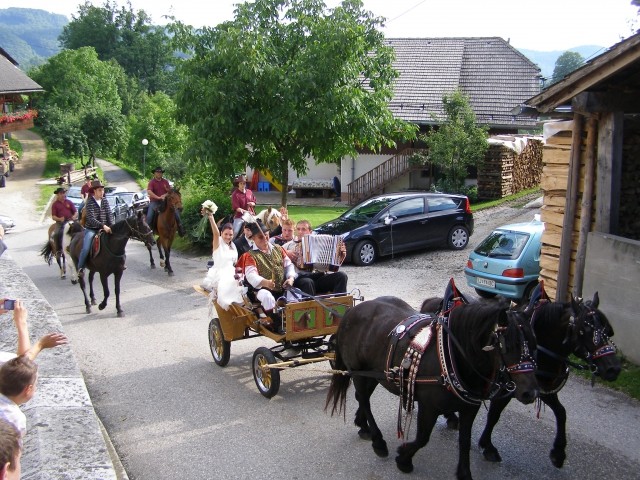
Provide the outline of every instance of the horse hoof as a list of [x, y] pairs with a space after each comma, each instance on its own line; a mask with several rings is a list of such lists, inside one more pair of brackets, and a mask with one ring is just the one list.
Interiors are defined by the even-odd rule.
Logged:
[[173, 271], [168, 271], [168, 276], [173, 276], [175, 275]]
[[160, 261], [160, 265], [161, 267], [165, 267], [165, 263], [164, 261]]
[[60, 278], [64, 280], [65, 278], [66, 280], [66, 275], [61, 275], [61, 277]]
[[104, 310], [105, 307], [106, 309], [106, 303], [102, 303], [98, 306], [99, 310]]
[[365, 430], [359, 430], [358, 433], [359, 437], [364, 440], [368, 440], [370, 441], [372, 437], [370, 432]]
[[396, 457], [396, 460], [397, 468], [404, 473], [410, 473], [412, 472], [414, 467], [411, 461], [407, 462], [403, 461], [400, 460], [400, 457]]
[[91, 313], [91, 309], [90, 307], [86, 307], [86, 313], [89, 314]]
[[97, 301], [94, 299], [91, 300], [91, 305], [95, 306], [96, 304], [97, 306]]
[[386, 444], [382, 447], [373, 447], [374, 453], [379, 457], [384, 458], [388, 457], [389, 452], [387, 447]]
[[79, 282], [77, 280], [71, 280], [72, 285], [75, 285]]
[[117, 314], [117, 317], [120, 318], [125, 317], [125, 313], [123, 311], [119, 311]]
[[483, 451], [483, 455], [486, 461], [497, 463], [502, 461], [501, 457], [498, 452], [496, 448], [492, 449], [486, 448]]
[[565, 460], [566, 459], [566, 455], [564, 453], [560, 452], [561, 453], [556, 453], [552, 450], [550, 453], [550, 458], [553, 465], [557, 468], [562, 468]]
[[156, 269], [156, 265], [154, 264], [153, 264], [149, 267], [152, 269]]

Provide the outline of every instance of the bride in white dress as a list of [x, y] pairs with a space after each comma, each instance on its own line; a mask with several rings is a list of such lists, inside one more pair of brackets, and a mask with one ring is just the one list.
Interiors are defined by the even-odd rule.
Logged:
[[212, 292], [210, 296], [212, 301], [217, 300], [218, 305], [227, 310], [231, 303], [243, 303], [243, 290], [235, 276], [235, 267], [238, 257], [238, 253], [235, 245], [233, 242], [233, 226], [229, 223], [223, 225], [220, 232], [214, 219], [213, 213], [203, 208], [202, 213], [208, 216], [213, 235], [212, 248], [213, 250], [212, 257], [214, 264], [209, 270], [205, 278], [202, 283], [202, 287]]

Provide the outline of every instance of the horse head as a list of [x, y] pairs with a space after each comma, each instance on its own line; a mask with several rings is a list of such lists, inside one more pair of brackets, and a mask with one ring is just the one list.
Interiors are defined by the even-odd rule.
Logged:
[[268, 208], [260, 212], [257, 216], [267, 227], [271, 231], [278, 227], [281, 223], [281, 213], [276, 209], [270, 206]]
[[511, 309], [499, 308], [498, 320], [494, 327], [489, 343], [483, 350], [497, 352], [500, 365], [500, 372], [507, 375], [506, 382], [506, 390], [515, 390], [515, 397], [521, 402], [525, 404], [533, 402], [540, 392], [535, 376], [535, 363], [533, 359], [533, 355], [537, 345], [536, 339], [527, 316], [522, 312]]
[[181, 195], [179, 188], [174, 188], [169, 191], [166, 198], [167, 206], [181, 211], [183, 208], [182, 202]]
[[155, 245], [154, 233], [146, 222], [146, 217], [142, 211], [138, 211], [136, 215], [130, 217], [125, 220], [130, 232], [130, 237], [143, 242], [148, 247]]
[[605, 380], [610, 381], [616, 380], [621, 370], [620, 361], [616, 354], [616, 346], [609, 340], [614, 334], [613, 329], [606, 316], [598, 309], [599, 299], [597, 291], [592, 300], [571, 299], [571, 315], [567, 335], [571, 340], [574, 354], [588, 362], [594, 375], [598, 375]]

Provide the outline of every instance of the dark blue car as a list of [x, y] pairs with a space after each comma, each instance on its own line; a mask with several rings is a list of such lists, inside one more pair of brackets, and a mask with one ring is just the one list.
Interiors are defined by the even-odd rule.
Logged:
[[446, 245], [453, 249], [458, 250], [465, 248], [473, 231], [473, 218], [468, 198], [463, 195], [453, 195], [441, 193], [405, 193], [384, 194], [373, 197], [352, 208], [339, 217], [316, 228], [315, 233], [343, 236], [347, 251], [346, 260], [358, 265], [371, 265], [379, 257], [433, 246]]

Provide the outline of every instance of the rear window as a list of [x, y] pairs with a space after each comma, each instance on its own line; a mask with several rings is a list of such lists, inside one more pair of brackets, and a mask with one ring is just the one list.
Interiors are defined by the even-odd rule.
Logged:
[[455, 199], [447, 197], [437, 197], [433, 198], [428, 198], [428, 208], [429, 212], [436, 212], [440, 211], [458, 209], [458, 203]]
[[530, 236], [528, 233], [518, 232], [495, 230], [474, 250], [477, 254], [493, 258], [511, 259], [513, 260], [518, 258], [522, 252]]

